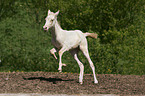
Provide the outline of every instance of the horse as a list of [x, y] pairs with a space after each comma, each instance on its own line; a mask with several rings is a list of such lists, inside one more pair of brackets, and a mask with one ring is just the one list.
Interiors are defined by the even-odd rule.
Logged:
[[57, 53], [56, 47], [59, 51], [59, 69], [58, 67], [59, 72], [62, 72], [62, 66], [66, 66], [66, 64], [63, 64], [62, 61], [62, 56], [64, 52], [69, 51], [74, 58], [78, 64], [80, 68], [79, 83], [82, 84], [83, 84], [84, 65], [83, 64], [78, 58], [78, 53], [80, 49], [82, 51], [84, 55], [87, 59], [93, 72], [94, 80], [95, 85], [98, 81], [95, 74], [95, 68], [93, 63], [89, 55], [88, 49], [88, 45], [86, 37], [88, 37], [97, 38], [97, 34], [95, 33], [88, 33], [90, 32], [83, 33], [82, 31], [78, 30], [63, 30], [59, 24], [57, 20], [57, 17], [59, 13], [59, 9], [56, 13], [50, 11], [49, 9], [48, 11], [48, 15], [45, 19], [45, 21], [46, 21], [44, 26], [43, 27], [44, 30], [49, 31], [47, 30], [51, 29], [52, 39], [52, 43], [55, 47], [50, 50], [50, 52], [55, 58], [56, 60], [57, 58], [55, 54], [56, 51]]

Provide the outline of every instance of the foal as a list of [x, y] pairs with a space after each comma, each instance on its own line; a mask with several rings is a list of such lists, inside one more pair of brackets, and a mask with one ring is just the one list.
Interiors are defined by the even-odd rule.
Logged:
[[[72, 31], [63, 30], [60, 26], [57, 20], [57, 17], [59, 13], [59, 11], [58, 11], [55, 13], [54, 13], [49, 10], [48, 11], [48, 16], [45, 18], [46, 22], [44, 26], [43, 25], [44, 30], [47, 30], [47, 32], [50, 27], [51, 29], [52, 39], [52, 43], [58, 50], [59, 48], [59, 69], [58, 67], [59, 72], [62, 72], [62, 66], [66, 66], [66, 64], [63, 64], [62, 61], [62, 56], [65, 51], [70, 51], [70, 52], [74, 58], [77, 62], [80, 68], [80, 72], [79, 79], [80, 84], [84, 83], [83, 82], [84, 65], [81, 63], [77, 56], [78, 54], [79, 49], [81, 50], [89, 62], [91, 68], [92, 68], [94, 79], [94, 83], [98, 83], [97, 79], [96, 78], [95, 72], [95, 68], [92, 61], [91, 61], [88, 51], [88, 46], [86, 37], [88, 36], [93, 38], [97, 38], [97, 34], [93, 33], [83, 33], [82, 31], [78, 30], [70, 30]], [[54, 48], [50, 50], [51, 54], [53, 54], [56, 59], [57, 59], [56, 54], [55, 56], [55, 52], [57, 52], [55, 48]]]

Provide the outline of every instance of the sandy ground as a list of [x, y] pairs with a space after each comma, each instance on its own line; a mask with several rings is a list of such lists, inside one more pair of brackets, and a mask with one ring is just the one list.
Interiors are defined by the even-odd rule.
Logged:
[[[91, 74], [85, 74], [84, 77], [84, 82], [81, 86], [78, 82], [78, 78], [79, 74], [64, 73], [44, 72], [10, 72], [12, 73], [4, 72], [0, 72], [0, 96], [7, 96], [3, 93], [12, 93], [12, 95], [9, 94], [9, 96], [69, 96], [67, 95], [74, 96], [97, 96], [95, 95], [100, 96], [106, 96], [106, 94], [110, 95], [112, 96], [113, 94], [118, 95], [145, 95], [145, 75], [140, 76], [136, 75], [125, 75], [105, 74], [97, 74], [97, 78], [99, 82], [98, 84], [94, 84], [93, 81], [93, 75]], [[24, 94], [19, 94], [21, 93], [26, 93]], [[17, 95], [15, 94], [20, 93]]]
[[0, 96], [118, 96], [120, 95], [108, 94], [96, 94], [92, 95], [86, 94], [80, 94], [76, 95], [78, 94], [74, 95], [62, 94], [39, 94], [35, 93], [25, 94], [21, 93], [15, 94], [11, 93], [13, 94], [0, 94]]

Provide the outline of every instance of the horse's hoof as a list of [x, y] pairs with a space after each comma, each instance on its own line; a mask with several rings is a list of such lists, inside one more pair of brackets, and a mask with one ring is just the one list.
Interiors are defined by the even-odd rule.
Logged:
[[66, 64], [62, 64], [62, 66], [66, 66]]
[[94, 81], [94, 84], [98, 84], [98, 81]]
[[62, 70], [59, 70], [59, 72], [62, 72]]
[[58, 68], [58, 71], [61, 72], [63, 72], [61, 71], [63, 70]]

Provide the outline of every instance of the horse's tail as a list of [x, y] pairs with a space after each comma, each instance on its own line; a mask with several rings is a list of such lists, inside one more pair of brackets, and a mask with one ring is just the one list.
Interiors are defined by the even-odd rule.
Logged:
[[94, 33], [89, 33], [87, 32], [83, 34], [87, 37], [88, 35], [88, 37], [97, 38], [98, 34]]

